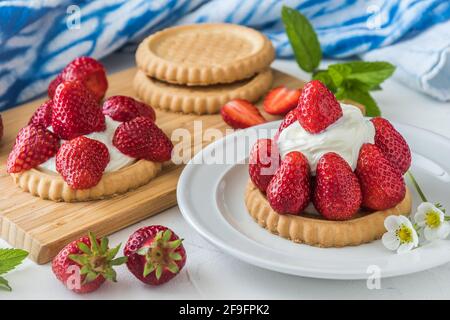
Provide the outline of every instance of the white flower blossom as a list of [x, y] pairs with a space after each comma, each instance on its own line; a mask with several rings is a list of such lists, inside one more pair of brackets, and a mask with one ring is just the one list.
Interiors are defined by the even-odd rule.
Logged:
[[431, 241], [438, 239], [446, 239], [450, 232], [450, 227], [449, 223], [445, 219], [445, 215], [443, 211], [433, 204], [429, 202], [423, 202], [418, 206], [417, 211], [414, 218], [417, 225], [423, 228], [423, 233], [426, 240]]
[[393, 251], [397, 251], [397, 253], [403, 253], [409, 251], [414, 248], [418, 246], [419, 242], [418, 235], [411, 222], [408, 218], [402, 215], [397, 216], [393, 215], [386, 217], [384, 225], [387, 230], [387, 232], [383, 235], [382, 240], [383, 245], [388, 249]]

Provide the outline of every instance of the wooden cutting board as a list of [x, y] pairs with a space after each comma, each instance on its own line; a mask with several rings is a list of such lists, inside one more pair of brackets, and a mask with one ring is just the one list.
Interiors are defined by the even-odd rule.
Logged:
[[[59, 203], [34, 197], [15, 186], [12, 179], [6, 172], [6, 160], [19, 129], [26, 125], [33, 112], [45, 99], [40, 99], [24, 105], [2, 113], [5, 130], [5, 135], [0, 143], [0, 236], [16, 248], [21, 248], [30, 252], [30, 258], [40, 264], [46, 263], [52, 259], [63, 246], [91, 230], [99, 236], [107, 235], [176, 205], [176, 189], [178, 178], [183, 168], [182, 165], [176, 166], [172, 164], [165, 166], [159, 176], [148, 184], [135, 190], [111, 199], [79, 203]], [[184, 128], [192, 132], [194, 120], [202, 120], [203, 133], [206, 128], [217, 128], [223, 132], [227, 127], [219, 115], [208, 115], [204, 116], [176, 114], [157, 110], [157, 123], [170, 137], [173, 130], [179, 128]], [[132, 82], [136, 69], [132, 68], [109, 76], [109, 88], [107, 95], [122, 95], [135, 96], [132, 87]], [[304, 82], [280, 72], [274, 71], [274, 87], [283, 84], [293, 88], [302, 86]], [[200, 145], [206, 145], [201, 138], [192, 137], [191, 146], [193, 153], [198, 152]], [[263, 113], [269, 121], [277, 118]]]

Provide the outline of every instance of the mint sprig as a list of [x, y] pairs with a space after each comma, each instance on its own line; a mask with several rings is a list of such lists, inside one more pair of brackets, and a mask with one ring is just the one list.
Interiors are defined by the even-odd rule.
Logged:
[[[0, 275], [6, 274], [7, 272], [12, 271], [16, 267], [21, 264], [24, 259], [28, 256], [28, 252], [24, 250], [18, 249], [0, 249]], [[11, 291], [12, 289], [8, 282], [4, 277], [0, 276], [0, 289], [5, 289], [3, 290]]]
[[313, 74], [312, 78], [322, 82], [335, 94], [337, 99], [342, 100], [349, 99], [362, 104], [366, 107], [366, 116], [379, 116], [381, 112], [376, 102], [370, 94], [369, 91], [381, 90], [381, 83], [392, 75], [395, 70], [395, 66], [387, 62], [379, 61], [374, 62], [356, 61], [334, 64], [330, 65], [326, 70], [318, 70], [322, 55], [318, 38], [313, 28], [307, 18], [298, 11], [289, 7], [283, 6], [282, 11], [282, 19], [298, 65], [305, 71]]

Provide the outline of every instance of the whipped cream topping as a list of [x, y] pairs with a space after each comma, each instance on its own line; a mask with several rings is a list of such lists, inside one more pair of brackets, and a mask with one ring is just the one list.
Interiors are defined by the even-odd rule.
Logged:
[[[119, 151], [113, 144], [112, 142], [115, 132], [117, 128], [121, 123], [112, 119], [109, 116], [105, 116], [106, 130], [101, 132], [94, 132], [84, 136], [91, 139], [96, 140], [105, 144], [109, 151], [110, 157], [110, 161], [106, 167], [105, 172], [111, 172], [116, 171], [124, 167], [129, 165], [135, 161], [135, 159], [128, 156]], [[57, 173], [56, 166], [56, 157], [52, 157], [38, 167], [38, 169], [44, 169], [52, 172]], [[47, 127], [48, 130], [52, 131], [52, 127]], [[63, 139], [60, 143], [64, 143]]]
[[296, 121], [282, 131], [279, 136], [278, 141], [278, 146], [282, 159], [290, 152], [295, 151], [301, 152], [307, 159], [310, 165], [312, 174], [315, 175], [318, 161], [325, 154], [329, 152], [334, 152], [340, 155], [354, 170], [356, 167], [360, 149], [364, 143], [374, 143], [375, 129], [371, 121], [365, 119], [360, 110], [354, 106], [341, 103], [343, 116], [327, 128], [322, 133], [314, 134], [308, 132]]

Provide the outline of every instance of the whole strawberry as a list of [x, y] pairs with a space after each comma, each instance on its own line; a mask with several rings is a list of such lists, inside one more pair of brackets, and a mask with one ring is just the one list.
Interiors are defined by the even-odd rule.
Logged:
[[393, 126], [389, 121], [380, 117], [371, 119], [371, 120], [375, 128], [375, 144], [383, 153], [393, 166], [397, 167], [403, 174], [408, 170], [411, 164], [411, 154], [409, 146], [403, 137]]
[[98, 101], [102, 100], [108, 87], [108, 83], [105, 70], [102, 64], [96, 60], [90, 57], [84, 56], [75, 59], [66, 66], [61, 73], [61, 77], [63, 81], [77, 81], [82, 83], [85, 87], [91, 91], [95, 99]]
[[296, 121], [297, 121], [298, 113], [298, 108], [295, 108], [289, 112], [285, 117], [281, 123], [279, 127], [277, 132], [274, 137], [274, 140], [276, 143], [279, 137], [279, 136], [284, 129], [288, 127]]
[[339, 155], [333, 152], [329, 152], [322, 156], [319, 160], [316, 171], [316, 179], [313, 200], [315, 208], [326, 218], [330, 220], [346, 220], [352, 218], [360, 207], [362, 199], [361, 191], [358, 179], [349, 164]]
[[341, 106], [331, 91], [329, 91], [327, 87], [318, 80], [314, 80], [309, 82], [303, 87], [298, 106], [299, 110], [298, 116], [298, 120], [301, 126], [307, 131], [311, 133], [319, 133], [338, 120], [343, 115]]
[[69, 186], [74, 189], [87, 189], [96, 186], [102, 178], [104, 171], [110, 160], [108, 148], [102, 143], [84, 136], [81, 136], [64, 143], [59, 150], [56, 156], [56, 170], [58, 171]]
[[265, 193], [268, 186], [273, 176], [281, 161], [280, 155], [276, 144], [272, 143], [272, 139], [259, 139], [255, 144], [252, 149], [250, 153], [249, 162], [249, 174], [251, 179], [255, 186]]
[[129, 121], [139, 116], [147, 117], [155, 122], [156, 116], [154, 109], [150, 106], [144, 103], [138, 101], [130, 97], [117, 95], [109, 98], [103, 103], [103, 114], [107, 115], [116, 121], [124, 122]]
[[170, 160], [173, 147], [173, 145], [171, 141], [165, 134], [151, 119], [142, 116], [123, 123], [117, 128], [113, 138], [113, 145], [126, 155], [139, 159], [145, 159], [151, 161], [162, 162]]
[[90, 233], [88, 235], [72, 242], [65, 246], [52, 261], [52, 270], [56, 277], [69, 289], [77, 293], [88, 293], [97, 290], [107, 279], [116, 283], [116, 273], [113, 267], [126, 263], [127, 257], [121, 257], [115, 258], [120, 248], [120, 244], [114, 248], [110, 249], [107, 238], [97, 239], [94, 234]]
[[364, 144], [360, 151], [356, 171], [355, 171], [359, 179], [362, 193], [362, 205], [367, 208], [374, 210], [384, 210], [394, 206], [404, 199], [406, 190], [401, 171], [399, 170], [390, 163], [378, 147], [372, 144]]
[[20, 130], [16, 138], [16, 140], [12, 150], [9, 155], [7, 162], [7, 173], [17, 173], [32, 169], [45, 162], [56, 154], [60, 145], [60, 140], [56, 135], [40, 125], [30, 124]]
[[159, 225], [153, 225], [145, 227], [139, 229], [131, 235], [126, 244], [124, 250], [124, 255], [128, 258], [127, 265], [128, 269], [140, 280], [145, 283], [151, 285], [160, 285], [167, 282], [177, 275], [185, 265], [186, 259], [186, 252], [182, 244], [182, 240], [171, 230], [166, 227]]
[[53, 130], [57, 135], [63, 139], [68, 140], [94, 132], [104, 131], [106, 129], [105, 118], [100, 107], [89, 91], [80, 82], [63, 82], [57, 87], [55, 95], [52, 116], [52, 124]]
[[274, 210], [281, 214], [292, 214], [296, 215], [302, 212], [310, 202], [311, 193], [310, 178], [310, 169], [308, 161], [302, 153], [294, 151], [286, 155], [269, 184], [266, 191], [269, 203]]
[[56, 88], [64, 81], [60, 73], [49, 83], [48, 90], [48, 97], [51, 99], [53, 99], [56, 91]]
[[48, 100], [45, 102], [40, 106], [39, 106], [32, 116], [29, 122], [29, 124], [36, 124], [41, 125], [47, 129], [50, 125], [51, 127], [52, 117], [53, 102], [52, 100]]

